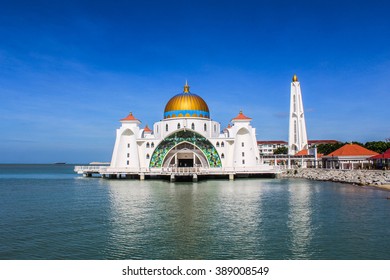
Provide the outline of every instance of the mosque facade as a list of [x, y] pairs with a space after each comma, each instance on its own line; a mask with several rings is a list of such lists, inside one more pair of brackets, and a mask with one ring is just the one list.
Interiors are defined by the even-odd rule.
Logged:
[[211, 119], [208, 105], [202, 97], [190, 91], [187, 82], [182, 92], [172, 97], [166, 104], [162, 120], [154, 123], [152, 127], [141, 127], [141, 121], [132, 113], [120, 120], [121, 126], [117, 129], [115, 144], [110, 165], [105, 172], [109, 174], [141, 174], [141, 176], [164, 174], [179, 175], [184, 172], [191, 174], [240, 174], [273, 173], [272, 166], [262, 164], [259, 154], [256, 137], [256, 129], [251, 126], [251, 118], [247, 116], [241, 111], [231, 120], [231, 124], [222, 129], [220, 123]]

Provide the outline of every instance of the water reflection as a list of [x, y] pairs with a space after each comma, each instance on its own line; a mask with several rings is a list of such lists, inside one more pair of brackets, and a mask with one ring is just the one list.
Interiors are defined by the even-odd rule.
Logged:
[[312, 196], [312, 189], [307, 181], [298, 183], [291, 183], [289, 187], [289, 204], [288, 225], [291, 234], [290, 248], [292, 256], [290, 257], [293, 259], [310, 259], [310, 244], [312, 237]]
[[[380, 196], [378, 192], [359, 189], [352, 186], [302, 180], [258, 180], [212, 181], [193, 183], [173, 183], [157, 181], [119, 180], [101, 180], [102, 187], [108, 191], [111, 210], [109, 214], [105, 249], [102, 255], [111, 259], [320, 259], [363, 258], [367, 256], [376, 256], [377, 251], [384, 252], [390, 250], [390, 244], [384, 240], [389, 232], [388, 227], [378, 225], [387, 219], [378, 215], [378, 209], [384, 214], [383, 208], [388, 205], [385, 199], [372, 204], [373, 199]], [[366, 208], [363, 212], [360, 208], [363, 204]], [[376, 208], [376, 216], [371, 215]], [[380, 256], [389, 256], [386, 252]]]
[[250, 181], [233, 182], [225, 181], [220, 181], [193, 183], [173, 183], [153, 181], [146, 182], [110, 180], [108, 183], [110, 190], [112, 209], [110, 244], [111, 255], [115, 253], [115, 257], [136, 258], [196, 259], [229, 258], [247, 258], [257, 252], [261, 244], [261, 210], [261, 186]]

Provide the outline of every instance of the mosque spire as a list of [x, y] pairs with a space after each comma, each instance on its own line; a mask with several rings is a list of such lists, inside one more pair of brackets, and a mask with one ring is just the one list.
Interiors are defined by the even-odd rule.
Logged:
[[298, 82], [298, 78], [296, 74], [294, 74], [292, 80], [294, 82]]
[[190, 92], [189, 89], [190, 88], [186, 79], [186, 83], [184, 87], [184, 93], [189, 93]]

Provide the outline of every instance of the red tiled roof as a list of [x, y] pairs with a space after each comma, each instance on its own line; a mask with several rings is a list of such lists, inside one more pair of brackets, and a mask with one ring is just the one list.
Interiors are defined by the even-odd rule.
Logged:
[[390, 149], [389, 149], [384, 152], [385, 153], [375, 155], [375, 156], [368, 158], [371, 159], [389, 159], [390, 157]]
[[144, 132], [151, 132], [153, 131], [149, 128], [147, 124], [146, 125], [144, 129]]
[[372, 156], [377, 155], [379, 154], [375, 152], [367, 149], [357, 144], [347, 144], [327, 155], [328, 156]]
[[134, 117], [131, 111], [128, 116], [120, 120], [123, 121], [140, 121]]
[[295, 154], [295, 156], [309, 155], [309, 153], [308, 149], [304, 149], [300, 151]]
[[231, 120], [252, 120], [252, 119], [246, 116], [241, 112], [243, 111], [240, 111], [238, 115], [234, 118]]

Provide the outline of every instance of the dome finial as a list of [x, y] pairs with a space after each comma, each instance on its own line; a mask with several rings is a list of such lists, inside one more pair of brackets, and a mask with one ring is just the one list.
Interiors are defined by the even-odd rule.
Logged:
[[186, 83], [184, 87], [184, 93], [189, 93], [189, 88], [190, 88], [186, 79]]
[[294, 74], [292, 80], [294, 82], [298, 82], [298, 78], [296, 74]]

